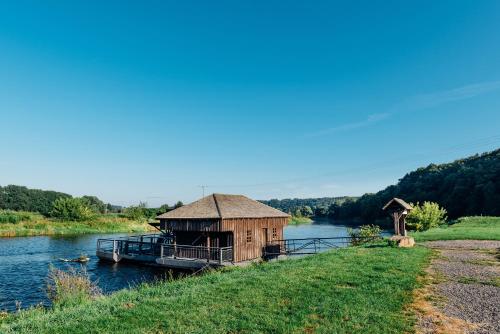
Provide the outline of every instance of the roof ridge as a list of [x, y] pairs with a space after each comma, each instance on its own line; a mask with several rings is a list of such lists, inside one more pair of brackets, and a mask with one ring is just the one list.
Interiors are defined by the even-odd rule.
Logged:
[[219, 217], [222, 219], [222, 216], [219, 206], [215, 192], [214, 194], [212, 194], [215, 204]]

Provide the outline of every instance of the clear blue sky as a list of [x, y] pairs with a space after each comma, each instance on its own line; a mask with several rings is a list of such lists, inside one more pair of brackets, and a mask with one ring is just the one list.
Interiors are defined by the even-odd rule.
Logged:
[[0, 185], [13, 184], [63, 191], [75, 195], [92, 194], [112, 203], [125, 205], [146, 201], [152, 206], [181, 200], [188, 202], [201, 196], [200, 184], [210, 185], [206, 192], [241, 193], [259, 199], [294, 197], [354, 195], [373, 192], [394, 183], [408, 171], [431, 162], [441, 162], [500, 147], [500, 1], [490, 1], [308, 1], [1, 1], [0, 11]]

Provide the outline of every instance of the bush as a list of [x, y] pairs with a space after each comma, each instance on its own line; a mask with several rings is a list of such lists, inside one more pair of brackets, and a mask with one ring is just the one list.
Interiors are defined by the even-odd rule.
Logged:
[[147, 208], [147, 203], [143, 202], [140, 202], [139, 205], [135, 206], [131, 206], [124, 209], [124, 216], [132, 220], [143, 220], [154, 219], [157, 215], [161, 214], [158, 208]]
[[76, 305], [84, 301], [93, 299], [103, 294], [95, 282], [91, 281], [85, 269], [76, 270], [76, 269], [72, 267], [67, 271], [60, 270], [53, 267], [51, 267], [49, 271], [47, 286], [47, 294], [49, 298], [54, 304], [59, 306], [72, 305]]
[[60, 198], [55, 200], [53, 204], [53, 208], [51, 212], [51, 216], [56, 218], [65, 220], [78, 221], [87, 220], [93, 217], [94, 213], [88, 206], [86, 201], [80, 198]]
[[140, 202], [139, 205], [135, 206], [130, 206], [125, 209], [124, 210], [124, 215], [128, 218], [134, 220], [141, 220], [147, 218], [148, 218], [148, 213], [147, 204], [144, 202]]
[[379, 226], [375, 225], [363, 225], [358, 229], [354, 230], [352, 229], [348, 229], [348, 233], [351, 238], [351, 245], [358, 245], [374, 241], [381, 240], [381, 230]]
[[424, 231], [438, 226], [445, 223], [447, 218], [446, 217], [447, 211], [436, 203], [432, 202], [425, 202], [421, 205], [417, 204], [413, 206], [413, 210], [411, 210], [406, 219], [406, 225], [408, 230], [420, 231]]

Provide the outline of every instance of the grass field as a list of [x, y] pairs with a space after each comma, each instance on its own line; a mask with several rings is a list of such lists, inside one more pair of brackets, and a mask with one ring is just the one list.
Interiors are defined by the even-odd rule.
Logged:
[[0, 332], [13, 333], [247, 333], [404, 333], [413, 331], [414, 316], [407, 310], [412, 298], [412, 290], [418, 286], [417, 279], [428, 262], [430, 251], [424, 248], [402, 249], [379, 246], [371, 248], [354, 248], [338, 250], [298, 259], [253, 265], [246, 268], [236, 268], [170, 282], [160, 282], [120, 292], [75, 306], [59, 307], [52, 309], [33, 309], [6, 316], [0, 323]]
[[131, 220], [113, 215], [100, 215], [91, 220], [82, 222], [70, 221], [61, 221], [48, 219], [39, 214], [27, 212], [17, 212], [5, 210], [0, 210], [0, 237], [13, 237], [26, 236], [49, 235], [61, 235], [91, 233], [110, 233], [143, 232], [150, 231], [151, 227], [145, 222]]
[[467, 217], [459, 218], [455, 223], [423, 232], [414, 232], [410, 234], [418, 241], [447, 240], [500, 240], [500, 217], [484, 217], [479, 216], [475, 217]]

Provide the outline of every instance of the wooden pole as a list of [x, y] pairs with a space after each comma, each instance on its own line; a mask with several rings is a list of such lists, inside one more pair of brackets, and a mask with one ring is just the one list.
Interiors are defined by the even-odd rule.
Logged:
[[210, 236], [211, 235], [207, 234], [206, 243], [207, 241], [207, 262], [210, 262]]

